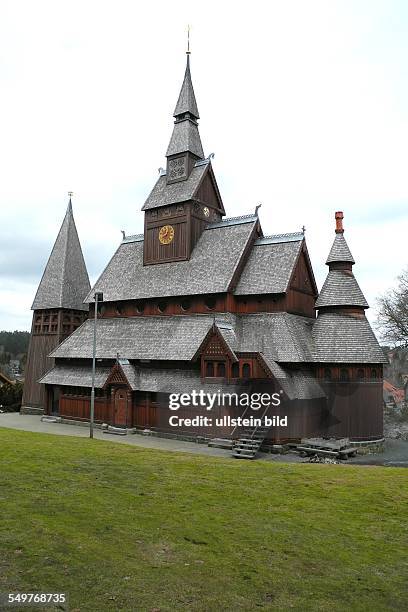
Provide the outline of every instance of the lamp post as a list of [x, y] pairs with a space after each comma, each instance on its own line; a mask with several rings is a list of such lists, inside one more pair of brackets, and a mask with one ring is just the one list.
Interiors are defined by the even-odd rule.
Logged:
[[97, 291], [94, 296], [94, 300], [95, 304], [94, 309], [94, 318], [93, 341], [93, 349], [92, 372], [91, 402], [90, 409], [90, 438], [93, 438], [94, 418], [95, 392], [95, 381], [96, 359], [96, 331], [97, 325], [98, 303], [103, 301], [103, 293]]

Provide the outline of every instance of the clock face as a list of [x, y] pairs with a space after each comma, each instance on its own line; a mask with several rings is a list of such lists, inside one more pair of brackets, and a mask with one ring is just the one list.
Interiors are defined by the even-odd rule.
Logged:
[[203, 212], [206, 217], [209, 217], [210, 215], [210, 211], [208, 207], [206, 205], [203, 209]]
[[162, 227], [161, 227], [159, 231], [159, 239], [160, 243], [165, 245], [171, 243], [174, 237], [174, 232], [175, 234], [174, 228], [170, 225], [166, 225]]

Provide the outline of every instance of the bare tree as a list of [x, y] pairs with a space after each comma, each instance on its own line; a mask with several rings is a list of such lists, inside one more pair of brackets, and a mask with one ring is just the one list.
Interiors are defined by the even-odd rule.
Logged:
[[384, 340], [388, 341], [395, 345], [408, 346], [408, 270], [406, 268], [398, 278], [398, 284], [397, 288], [391, 289], [378, 299], [378, 313], [377, 322]]

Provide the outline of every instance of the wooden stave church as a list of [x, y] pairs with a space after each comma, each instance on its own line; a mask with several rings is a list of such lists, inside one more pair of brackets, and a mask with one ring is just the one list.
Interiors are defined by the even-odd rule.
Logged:
[[[168, 431], [168, 394], [197, 390], [230, 392], [252, 388], [281, 392], [282, 396], [281, 412], [293, 422], [290, 431], [271, 430], [271, 440], [298, 439], [305, 436], [346, 437], [356, 441], [382, 438], [382, 365], [387, 361], [364, 314], [368, 305], [352, 272], [354, 261], [344, 237], [342, 212], [336, 213], [335, 239], [327, 261], [329, 272], [319, 296], [303, 232], [264, 237], [258, 214], [227, 218], [210, 158], [205, 158], [198, 129], [199, 115], [190, 73], [189, 53], [183, 83], [174, 114], [175, 122], [167, 153], [167, 167], [160, 175], [144, 206], [144, 234], [125, 237], [91, 291], [73, 216], [71, 201], [36, 295], [22, 411], [55, 414], [74, 420], [89, 420], [94, 300], [96, 290], [105, 296], [98, 315], [95, 420], [123, 427], [139, 427]], [[184, 435], [228, 435], [231, 431], [188, 429]]]

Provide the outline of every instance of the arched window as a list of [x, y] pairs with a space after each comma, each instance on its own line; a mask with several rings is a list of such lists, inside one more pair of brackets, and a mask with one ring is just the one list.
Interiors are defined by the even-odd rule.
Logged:
[[231, 377], [234, 378], [239, 378], [239, 362], [236, 362], [232, 364], [231, 373]]
[[226, 371], [225, 363], [223, 362], [217, 362], [217, 376], [220, 377], [225, 377]]
[[344, 368], [343, 367], [340, 371], [340, 381], [344, 382], [348, 382], [349, 380], [349, 373], [348, 369]]
[[191, 301], [187, 299], [181, 301], [181, 307], [183, 311], [188, 311], [191, 307]]
[[204, 300], [205, 305], [207, 309], [212, 310], [215, 308], [216, 304], [216, 300], [214, 297], [210, 296]]
[[359, 368], [357, 371], [357, 379], [359, 380], [363, 380], [365, 377], [365, 372], [363, 368]]
[[332, 372], [330, 368], [325, 368], [324, 371], [324, 379], [328, 381], [331, 381], [332, 377]]
[[159, 311], [163, 313], [164, 312], [166, 311], [168, 305], [166, 301], [160, 301], [157, 306]]
[[206, 377], [214, 377], [214, 366], [213, 362], [209, 361], [206, 363], [205, 373], [206, 371]]
[[371, 377], [372, 379], [376, 379], [378, 378], [378, 374], [376, 369], [372, 369], [371, 372]]
[[144, 311], [145, 305], [145, 303], [143, 302], [137, 302], [136, 305], [136, 309], [139, 314], [140, 314]]
[[242, 368], [242, 377], [245, 378], [250, 378], [251, 376], [251, 367], [249, 363], [243, 363]]

